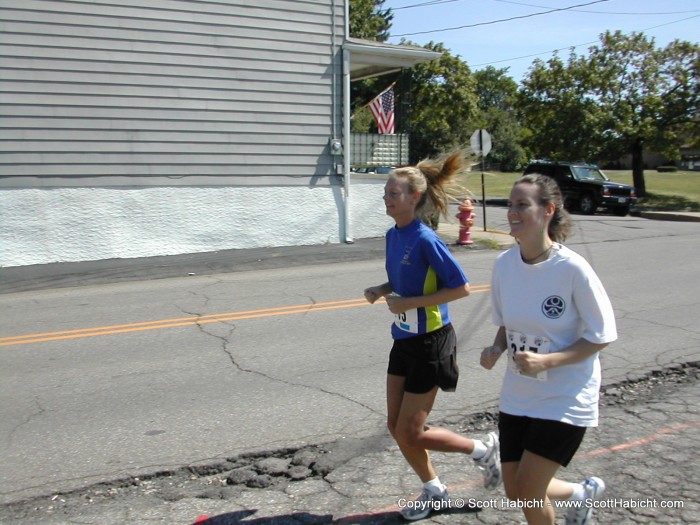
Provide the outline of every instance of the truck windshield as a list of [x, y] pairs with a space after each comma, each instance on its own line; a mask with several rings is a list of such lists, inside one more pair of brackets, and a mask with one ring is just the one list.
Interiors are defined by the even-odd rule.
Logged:
[[609, 180], [598, 168], [585, 166], [572, 166], [572, 170], [576, 179], [579, 180], [596, 180], [605, 181]]

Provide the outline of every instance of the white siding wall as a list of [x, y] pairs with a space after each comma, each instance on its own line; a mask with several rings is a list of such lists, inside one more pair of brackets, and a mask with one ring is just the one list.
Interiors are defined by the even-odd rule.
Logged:
[[126, 176], [130, 177], [183, 176], [307, 177], [332, 174], [332, 158], [327, 155], [327, 139], [333, 135], [332, 73], [336, 72], [336, 131], [340, 131], [340, 62], [333, 56], [332, 21], [336, 23], [336, 47], [343, 43], [343, 4], [339, 1], [333, 19], [330, 0], [273, 0], [220, 2], [163, 0], [78, 1], [2, 0], [1, 100], [3, 105], [1, 170], [4, 176]]
[[[341, 159], [329, 155], [328, 139], [342, 134], [342, 52], [345, 0], [259, 0], [253, 1], [113, 0], [0, 0], [0, 118], [0, 266], [119, 257], [137, 257], [244, 247], [339, 242], [344, 238], [342, 182], [334, 175]], [[138, 243], [114, 242], [128, 231], [138, 232]], [[370, 236], [383, 234], [385, 220], [369, 227]], [[202, 229], [212, 228], [214, 241], [203, 241]], [[47, 238], [64, 240], [48, 249]], [[265, 188], [267, 198], [261, 199], [255, 188]], [[209, 210], [227, 210], [223, 215], [213, 217]], [[98, 223], [103, 235], [91, 235]], [[214, 188], [202, 197], [201, 188]], [[223, 226], [231, 215], [238, 219]]]

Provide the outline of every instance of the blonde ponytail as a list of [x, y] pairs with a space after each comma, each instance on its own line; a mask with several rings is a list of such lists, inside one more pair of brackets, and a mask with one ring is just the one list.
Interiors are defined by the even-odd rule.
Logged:
[[447, 208], [450, 201], [456, 200], [456, 195], [465, 191], [457, 185], [456, 176], [466, 170], [470, 164], [463, 150], [458, 150], [438, 158], [421, 160], [417, 165], [394, 169], [393, 174], [398, 177], [403, 177], [407, 179], [410, 193], [421, 192], [421, 197], [415, 209], [419, 211], [429, 203], [433, 209], [447, 216]]

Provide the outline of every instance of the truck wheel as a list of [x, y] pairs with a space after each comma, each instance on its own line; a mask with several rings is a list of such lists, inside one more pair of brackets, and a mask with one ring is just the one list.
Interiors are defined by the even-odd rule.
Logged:
[[592, 195], [588, 194], [584, 194], [584, 195], [580, 197], [579, 204], [579, 209], [582, 213], [586, 215], [590, 215], [594, 214], [597, 208], [597, 205]]

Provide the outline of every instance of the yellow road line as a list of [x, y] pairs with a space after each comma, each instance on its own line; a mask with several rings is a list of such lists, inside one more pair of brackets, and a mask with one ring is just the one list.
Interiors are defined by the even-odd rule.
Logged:
[[[252, 310], [237, 312], [232, 312], [141, 322], [80, 329], [20, 335], [0, 338], [0, 346], [8, 346], [60, 340], [100, 336], [143, 331], [222, 322], [306, 313], [363, 306], [370, 306], [364, 298], [278, 307]], [[472, 293], [486, 292], [490, 290], [489, 285], [478, 285], [471, 288]]]

